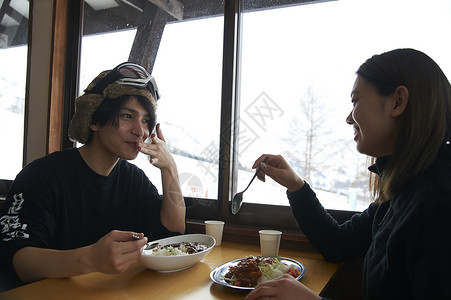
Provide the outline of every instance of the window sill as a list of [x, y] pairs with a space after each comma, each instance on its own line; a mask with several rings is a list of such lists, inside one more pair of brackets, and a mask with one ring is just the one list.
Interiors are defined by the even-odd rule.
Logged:
[[[233, 242], [247, 244], [259, 245], [259, 236], [258, 231], [263, 227], [245, 226], [227, 223], [224, 225], [223, 240]], [[286, 249], [302, 251], [317, 252], [300, 230], [292, 230], [284, 229], [282, 235], [280, 247]], [[203, 220], [187, 219], [187, 233], [193, 234], [194, 233], [205, 233], [205, 226]]]

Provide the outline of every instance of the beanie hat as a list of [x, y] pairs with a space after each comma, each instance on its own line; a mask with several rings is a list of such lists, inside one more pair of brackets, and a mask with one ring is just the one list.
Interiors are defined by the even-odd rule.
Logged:
[[92, 121], [93, 114], [103, 101], [109, 101], [125, 95], [136, 96], [142, 96], [149, 100], [155, 109], [156, 111], [157, 105], [156, 100], [152, 94], [148, 89], [126, 84], [114, 82], [106, 86], [101, 93], [92, 93], [91, 90], [103, 79], [111, 72], [111, 70], [100, 73], [87, 87], [84, 94], [75, 100], [75, 112], [73, 116], [69, 127], [68, 134], [71, 141], [77, 141], [80, 143], [85, 144], [89, 139], [91, 132], [90, 126]]

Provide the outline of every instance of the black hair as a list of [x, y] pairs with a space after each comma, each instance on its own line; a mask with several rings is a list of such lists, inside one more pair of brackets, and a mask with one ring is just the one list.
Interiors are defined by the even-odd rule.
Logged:
[[[143, 107], [147, 112], [149, 116], [150, 120], [149, 125], [149, 130], [152, 131], [156, 124], [156, 113], [154, 105], [149, 101], [146, 97], [138, 95], [123, 95], [119, 97], [114, 99], [105, 98], [100, 105], [95, 111], [92, 117], [91, 124], [96, 124], [102, 127], [108, 125], [119, 127], [119, 117], [120, 111], [124, 106], [127, 103], [133, 98], [136, 98], [137, 100]], [[88, 144], [92, 138], [92, 131], [87, 142]]]

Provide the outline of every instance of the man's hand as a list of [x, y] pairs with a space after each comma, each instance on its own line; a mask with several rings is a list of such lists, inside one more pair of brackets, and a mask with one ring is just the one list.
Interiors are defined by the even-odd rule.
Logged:
[[[13, 264], [17, 274], [22, 281], [26, 282], [30, 282], [47, 278], [63, 278], [97, 271], [107, 273], [117, 273], [125, 271], [129, 266], [133, 262], [141, 256], [141, 250], [147, 242], [147, 238], [141, 233], [128, 232], [113, 230], [93, 244], [88, 246], [70, 250], [58, 250], [33, 247], [26, 247], [21, 249], [16, 252], [13, 258]], [[139, 237], [139, 239], [133, 238], [133, 236]]]
[[184, 199], [181, 190], [178, 174], [177, 166], [168, 148], [159, 124], [156, 125], [156, 133], [151, 136], [152, 144], [140, 143], [139, 151], [150, 156], [150, 162], [161, 170], [163, 193], [163, 197], [162, 208], [160, 214], [162, 224], [170, 231], [184, 233], [185, 231], [185, 219], [186, 211]]
[[[147, 242], [147, 238], [142, 235], [144, 234], [137, 234], [129, 232], [113, 230], [109, 233], [100, 239], [94, 244], [89, 247], [88, 256], [88, 262], [92, 271], [96, 271], [106, 273], [119, 273], [124, 271], [129, 267], [131, 263], [138, 259], [141, 255], [142, 251], [142, 247], [144, 247]], [[131, 236], [134, 235], [141, 238], [137, 240]]]
[[151, 138], [152, 143], [145, 143], [143, 142], [139, 143], [139, 151], [144, 154], [148, 155], [150, 160], [151, 164], [162, 170], [165, 169], [170, 169], [175, 166], [175, 162], [169, 150], [159, 124], [159, 122], [156, 126], [156, 134], [152, 134], [150, 138]]

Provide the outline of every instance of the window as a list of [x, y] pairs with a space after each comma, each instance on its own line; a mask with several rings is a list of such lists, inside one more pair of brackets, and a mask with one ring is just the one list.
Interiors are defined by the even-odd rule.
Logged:
[[[257, 4], [265, 1], [245, 0], [244, 6], [250, 8], [243, 13], [242, 31], [242, 58], [239, 132], [240, 136], [238, 160], [238, 190], [244, 189], [255, 171], [250, 169], [255, 159], [264, 153], [282, 154], [298, 174], [310, 183], [325, 208], [332, 209], [361, 211], [368, 207], [371, 199], [368, 189], [368, 172], [366, 168], [366, 158], [355, 150], [352, 126], [347, 125], [345, 120], [352, 108], [350, 94], [355, 78], [355, 72], [365, 60], [375, 54], [398, 48], [415, 48], [429, 54], [451, 79], [450, 57], [451, 43], [447, 37], [451, 22], [447, 16], [451, 8], [450, 1], [357, 1], [347, 0], [314, 3], [270, 9], [251, 9]], [[267, 204], [288, 205], [283, 189], [271, 179], [264, 183], [256, 181], [246, 193], [244, 201]]]
[[[245, 195], [242, 215], [230, 216], [228, 204], [234, 193], [245, 188], [253, 174], [252, 163], [263, 153], [282, 154], [297, 172], [311, 184], [327, 209], [341, 211], [362, 211], [371, 202], [367, 186], [366, 158], [356, 152], [351, 127], [344, 122], [351, 109], [350, 94], [357, 68], [371, 55], [402, 47], [416, 48], [428, 53], [451, 78], [451, 64], [448, 57], [451, 47], [447, 32], [451, 22], [445, 13], [450, 11], [451, 2], [443, 0], [431, 2], [403, 0], [393, 1], [371, 1], [345, 0], [336, 1], [256, 0], [233, 1], [170, 1], [175, 7], [158, 7], [150, 1], [119, 2], [111, 1], [112, 7], [99, 6], [97, 1], [86, 1], [81, 56], [81, 89], [101, 71], [127, 60], [146, 65], [155, 77], [162, 94], [158, 111], [158, 120], [178, 165], [184, 195], [200, 203], [204, 200], [224, 217], [239, 224], [255, 223], [261, 209], [267, 211], [272, 204], [270, 222], [280, 225], [291, 215], [283, 188], [268, 179], [266, 183], [256, 181]], [[144, 156], [134, 160], [158, 186], [159, 173], [148, 164]], [[209, 217], [193, 210], [191, 215]], [[236, 137], [237, 144], [230, 143]]]
[[169, 145], [178, 166], [183, 195], [189, 197], [217, 199], [219, 142], [221, 101], [222, 50], [223, 16], [218, 16], [189, 21], [167, 24], [162, 37], [153, 73], [158, 80], [163, 97], [159, 104], [158, 115], [163, 133], [167, 136]]
[[[29, 2], [25, 0], [5, 0], [0, 2], [0, 114], [0, 139], [2, 142], [2, 147], [0, 147], [0, 180], [13, 180], [22, 167], [23, 157], [24, 121], [25, 93], [27, 62], [27, 51], [29, 8]], [[2, 194], [7, 191], [0, 190]]]

